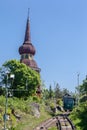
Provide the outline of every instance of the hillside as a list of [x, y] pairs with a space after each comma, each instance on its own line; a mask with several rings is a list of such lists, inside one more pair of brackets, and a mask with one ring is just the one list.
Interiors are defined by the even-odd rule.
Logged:
[[[30, 129], [31, 130], [41, 122], [51, 117], [51, 116], [47, 110], [46, 106], [44, 104], [41, 100], [38, 100], [34, 98], [33, 100], [32, 97], [26, 100], [15, 98], [8, 98], [8, 105], [7, 110], [8, 120], [6, 121], [6, 125], [9, 129], [10, 130], [26, 130]], [[0, 130], [2, 130], [4, 126], [4, 122], [3, 117], [5, 110], [5, 97], [1, 96], [0, 97]], [[38, 103], [38, 110], [40, 111], [40, 115], [38, 115], [38, 112], [36, 108], [37, 106]], [[36, 103], [36, 107], [35, 105]], [[13, 111], [14, 109], [14, 113]], [[15, 112], [15, 116], [14, 114]]]
[[[28, 129], [32, 130], [39, 124], [45, 120], [51, 117], [52, 117], [53, 114], [50, 108], [53, 108], [54, 106], [54, 105], [53, 101], [49, 100], [46, 100], [44, 103], [44, 100], [34, 97], [30, 97], [27, 99], [26, 100], [21, 98], [21, 99], [13, 97], [12, 98], [8, 98], [7, 109], [8, 120], [6, 122], [6, 126], [8, 129], [9, 130], [28, 130]], [[86, 130], [87, 128], [87, 101], [79, 103], [79, 105], [75, 106], [75, 107], [72, 112], [71, 111], [70, 117], [72, 121], [76, 127], [77, 130]], [[0, 96], [0, 130], [3, 130], [4, 126], [4, 121], [3, 116], [5, 112], [5, 102], [6, 100], [4, 96]]]

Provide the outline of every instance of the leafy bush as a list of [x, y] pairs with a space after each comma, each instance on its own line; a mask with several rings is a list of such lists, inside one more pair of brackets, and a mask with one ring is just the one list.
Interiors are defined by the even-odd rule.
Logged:
[[4, 96], [0, 96], [0, 104], [1, 106], [5, 106], [5, 100], [6, 100]]
[[84, 102], [87, 101], [87, 96], [85, 95], [84, 95], [80, 98], [80, 102]]
[[38, 102], [40, 102], [40, 98], [36, 96], [33, 96], [33, 101], [40, 103]]
[[61, 106], [63, 106], [63, 102], [62, 99], [57, 99], [56, 104], [57, 104]]
[[12, 127], [8, 130], [16, 130], [16, 128]]
[[80, 130], [86, 130], [87, 128], [87, 100], [85, 103], [81, 103], [78, 107], [77, 105], [77, 108], [74, 109], [70, 116], [70, 117], [73, 121], [76, 126], [77, 129]]

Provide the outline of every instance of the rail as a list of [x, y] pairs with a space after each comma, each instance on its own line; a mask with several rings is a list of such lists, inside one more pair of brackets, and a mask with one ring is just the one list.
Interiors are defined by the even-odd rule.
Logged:
[[49, 130], [47, 129], [53, 126], [56, 126], [56, 129], [59, 130], [76, 130], [75, 127], [72, 122], [68, 117], [67, 114], [63, 114], [56, 116], [47, 120], [43, 122], [35, 128], [32, 130]]
[[63, 114], [57, 117], [57, 126], [58, 130], [75, 130], [75, 127], [72, 122], [67, 116], [68, 115], [63, 115]]
[[57, 121], [56, 117], [52, 118], [51, 118], [41, 123], [40, 125], [33, 129], [34, 130], [46, 130], [51, 127], [54, 126], [56, 126]]

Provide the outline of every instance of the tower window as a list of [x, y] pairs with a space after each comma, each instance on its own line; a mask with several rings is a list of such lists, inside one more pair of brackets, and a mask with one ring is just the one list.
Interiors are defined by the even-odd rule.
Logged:
[[29, 56], [29, 59], [32, 59], [33, 57], [31, 53]]
[[24, 55], [21, 55], [21, 59], [24, 59]]
[[28, 55], [26, 53], [25, 58], [28, 59]]

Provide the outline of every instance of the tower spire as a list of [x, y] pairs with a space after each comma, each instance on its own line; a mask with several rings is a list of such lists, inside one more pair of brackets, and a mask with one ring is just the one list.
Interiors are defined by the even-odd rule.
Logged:
[[40, 72], [40, 67], [39, 69], [35, 60], [34, 61], [34, 56], [36, 52], [35, 48], [31, 42], [30, 33], [30, 27], [29, 14], [29, 10], [28, 8], [28, 13], [26, 26], [25, 35], [24, 41], [22, 46], [19, 47], [19, 54], [21, 55], [20, 62], [25, 64], [34, 70], [38, 72]]
[[27, 19], [26, 28], [25, 35], [24, 44], [27, 43], [31, 43], [30, 28], [30, 24], [29, 15], [30, 10], [29, 12], [30, 9], [28, 7], [28, 15]]
[[28, 10], [28, 18], [29, 20], [30, 9], [29, 7]]

